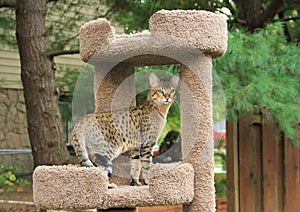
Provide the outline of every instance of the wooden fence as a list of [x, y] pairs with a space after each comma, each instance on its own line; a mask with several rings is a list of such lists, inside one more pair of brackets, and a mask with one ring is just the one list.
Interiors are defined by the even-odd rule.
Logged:
[[300, 171], [299, 167], [300, 163], [300, 150], [292, 146], [289, 140], [285, 137], [283, 133], [279, 131], [276, 125], [268, 125], [262, 122], [262, 115], [254, 116], [242, 117], [236, 122], [227, 122], [226, 142], [227, 154], [227, 203], [228, 212], [258, 212], [262, 211], [271, 212], [293, 212], [300, 211]]

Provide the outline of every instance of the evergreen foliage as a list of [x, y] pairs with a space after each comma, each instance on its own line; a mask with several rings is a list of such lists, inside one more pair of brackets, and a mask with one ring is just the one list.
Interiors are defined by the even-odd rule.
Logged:
[[300, 118], [300, 50], [297, 45], [290, 43], [288, 44], [285, 39], [282, 25], [278, 23], [267, 25], [266, 29], [261, 29], [252, 34], [248, 34], [238, 29], [232, 30], [229, 34], [229, 40], [227, 53], [222, 57], [214, 61], [214, 66], [221, 79], [225, 91], [227, 106], [227, 119], [236, 119], [238, 113], [245, 114], [250, 112], [259, 113], [265, 113], [268, 118], [264, 121], [278, 123], [280, 129], [296, 144], [298, 132], [296, 126]]
[[0, 8], [0, 45], [1, 49], [6, 48], [6, 49], [10, 47], [11, 48], [17, 48], [16, 42], [15, 31], [16, 26], [15, 19], [15, 12], [13, 9], [9, 8]]
[[[110, 18], [112, 10], [105, 5], [103, 1], [93, 0], [65, 0], [63, 1], [51, 1], [47, 4], [46, 29], [45, 36], [47, 37], [49, 44], [48, 54], [58, 52], [61, 54], [67, 54], [71, 50], [79, 52], [79, 29], [85, 22], [102, 17]], [[15, 33], [16, 26], [15, 13], [15, 7], [10, 8], [2, 7], [0, 3], [0, 47], [10, 50], [17, 49], [17, 43]]]

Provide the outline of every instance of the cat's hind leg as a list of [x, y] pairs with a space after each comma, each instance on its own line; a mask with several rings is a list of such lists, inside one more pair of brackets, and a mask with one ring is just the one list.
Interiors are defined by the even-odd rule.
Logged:
[[[107, 173], [108, 177], [111, 177], [113, 172], [113, 167], [112, 163], [107, 156], [102, 155], [98, 153], [96, 153], [95, 156], [95, 164], [98, 166], [96, 167], [100, 166], [104, 166], [105, 168], [105, 172]], [[108, 186], [108, 188], [117, 188], [117, 185], [114, 183], [109, 183]]]
[[112, 163], [107, 156], [97, 153], [95, 153], [95, 164], [98, 166], [104, 166], [108, 176], [109, 178], [112, 175], [113, 171], [113, 167]]

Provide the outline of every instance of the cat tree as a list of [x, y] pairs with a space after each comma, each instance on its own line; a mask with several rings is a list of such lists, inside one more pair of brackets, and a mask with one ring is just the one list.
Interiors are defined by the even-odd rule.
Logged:
[[178, 10], [170, 11], [162, 10], [154, 14], [149, 21], [150, 32], [130, 35], [119, 35], [115, 33], [114, 29], [106, 19], [98, 19], [87, 23], [82, 26], [80, 32], [80, 54], [83, 61], [95, 66], [94, 87], [96, 112], [109, 111], [128, 107], [132, 103], [135, 96], [134, 81], [134, 66], [180, 64], [181, 74], [180, 105], [182, 146], [183, 162], [172, 164], [156, 164], [151, 167], [153, 175], [149, 186], [133, 187], [124, 185], [114, 189], [108, 189], [108, 180], [106, 174], [97, 168], [90, 168], [71, 166], [39, 166], [34, 172], [33, 190], [35, 203], [41, 207], [52, 209], [70, 209], [93, 208], [103, 209], [112, 208], [132, 208], [139, 206], [173, 204], [184, 204], [184, 211], [215, 211], [214, 169], [212, 127], [212, 59], [223, 55], [227, 47], [227, 27], [225, 19], [221, 16], [207, 11], [188, 11]]

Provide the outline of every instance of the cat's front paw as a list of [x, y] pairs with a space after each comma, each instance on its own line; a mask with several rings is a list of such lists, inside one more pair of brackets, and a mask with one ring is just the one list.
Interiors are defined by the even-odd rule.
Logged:
[[130, 185], [133, 186], [142, 186], [142, 184], [139, 180], [133, 179], [131, 179]]
[[142, 179], [138, 180], [140, 181], [142, 185], [148, 185], [148, 180]]
[[111, 177], [112, 175], [112, 167], [106, 167], [105, 169], [105, 173], [106, 172], [108, 177]]

